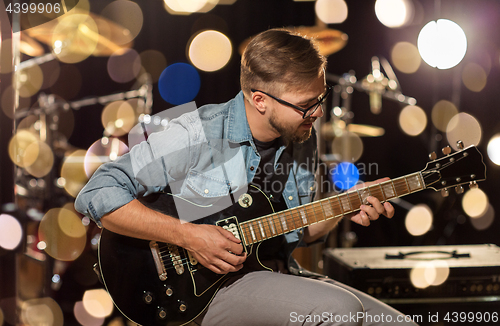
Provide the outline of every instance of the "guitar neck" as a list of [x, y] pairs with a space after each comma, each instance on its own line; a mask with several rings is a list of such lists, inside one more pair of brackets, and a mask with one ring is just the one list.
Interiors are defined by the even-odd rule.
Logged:
[[246, 245], [254, 244], [313, 224], [332, 219], [339, 219], [347, 214], [358, 211], [362, 204], [369, 204], [366, 200], [367, 197], [372, 196], [383, 202], [425, 189], [425, 185], [423, 181], [421, 172], [418, 172], [370, 186], [361, 188], [300, 206], [264, 216], [255, 219], [240, 223], [241, 229]]

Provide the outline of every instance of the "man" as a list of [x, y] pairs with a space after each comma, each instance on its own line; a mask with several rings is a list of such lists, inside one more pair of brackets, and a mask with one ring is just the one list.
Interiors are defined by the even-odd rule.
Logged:
[[[192, 221], [196, 218], [185, 214], [179, 219], [159, 213], [143, 205], [137, 198], [154, 192], [163, 191], [168, 186], [172, 193], [201, 205], [229, 196], [256, 184], [267, 194], [274, 194], [290, 208], [309, 203], [315, 194], [314, 179], [317, 162], [317, 150], [313, 122], [323, 115], [322, 103], [330, 91], [325, 82], [326, 59], [320, 55], [312, 41], [282, 29], [272, 29], [259, 34], [248, 45], [241, 62], [241, 92], [229, 102], [219, 105], [208, 105], [171, 121], [165, 131], [152, 134], [147, 141], [134, 146], [130, 152], [115, 162], [102, 165], [76, 199], [76, 209], [113, 232], [133, 237], [171, 243], [186, 249], [203, 265], [218, 275], [235, 272], [221, 288], [209, 306], [197, 321], [205, 325], [309, 325], [324, 324], [361, 325], [365, 314], [372, 314], [373, 320], [387, 324], [387, 315], [394, 324], [402, 324], [403, 316], [398, 312], [365, 294], [326, 278], [316, 279], [291, 274], [307, 275], [289, 255], [297, 245], [307, 245], [323, 239], [336, 225], [339, 219], [332, 219], [290, 232], [271, 240], [264, 241], [259, 249], [260, 261], [247, 262], [247, 256], [240, 241], [232, 233], [218, 226]], [[367, 226], [381, 214], [392, 218], [394, 210], [390, 203], [381, 203], [374, 197], [367, 197], [368, 204], [360, 206], [360, 212], [349, 217], [352, 221]]]

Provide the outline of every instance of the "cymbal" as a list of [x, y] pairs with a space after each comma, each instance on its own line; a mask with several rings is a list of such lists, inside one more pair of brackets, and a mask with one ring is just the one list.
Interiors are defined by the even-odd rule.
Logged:
[[[77, 53], [85, 47], [75, 46], [71, 46], [71, 41], [81, 44], [90, 43], [97, 43], [95, 50], [91, 54], [95, 56], [109, 56], [116, 52], [125, 51], [132, 46], [132, 37], [130, 31], [118, 24], [98, 15], [73, 8], [71, 12], [51, 21], [26, 30], [25, 32], [35, 39], [52, 47], [54, 40], [59, 40], [63, 42], [68, 41], [70, 47], [70, 51]], [[96, 23], [98, 33], [92, 29], [82, 25], [82, 15], [88, 15]], [[75, 16], [74, 25], [69, 22], [70, 28], [63, 29], [55, 27], [64, 19], [67, 26], [70, 18]], [[73, 30], [80, 33], [69, 33], [73, 31]]]
[[[312, 39], [316, 41], [319, 47], [319, 51], [321, 55], [327, 56], [334, 53], [339, 51], [344, 48], [347, 43], [348, 39], [348, 35], [338, 30], [331, 29], [325, 28], [321, 26], [301, 26], [299, 27], [294, 27], [286, 28], [287, 30], [295, 32]], [[253, 38], [255, 36], [252, 36], [241, 43], [239, 47], [239, 53], [242, 55], [246, 47]]]
[[337, 132], [342, 132], [345, 130], [356, 134], [362, 137], [377, 137], [381, 136], [385, 134], [384, 128], [369, 125], [359, 124], [349, 124], [343, 127], [338, 125], [334, 125], [330, 122], [326, 122], [328, 123], [323, 124], [321, 128], [321, 133], [324, 138], [328, 140], [334, 139], [337, 135]]
[[44, 50], [42, 46], [36, 41], [25, 33], [21, 32], [20, 52], [32, 57], [37, 57], [43, 55], [45, 51]]

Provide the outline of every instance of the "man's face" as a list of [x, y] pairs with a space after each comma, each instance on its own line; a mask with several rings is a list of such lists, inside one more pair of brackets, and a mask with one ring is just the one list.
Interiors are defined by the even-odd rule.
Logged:
[[[322, 116], [323, 112], [322, 108], [318, 108], [314, 114], [303, 120], [303, 112], [277, 102], [272, 100], [272, 106], [269, 118], [269, 123], [270, 127], [280, 134], [286, 144], [293, 142], [301, 143], [305, 141], [310, 137], [313, 123], [317, 118]], [[325, 81], [323, 75], [313, 82], [305, 86], [303, 90], [286, 92], [280, 96], [281, 99], [305, 109], [317, 102], [319, 97], [325, 92]]]

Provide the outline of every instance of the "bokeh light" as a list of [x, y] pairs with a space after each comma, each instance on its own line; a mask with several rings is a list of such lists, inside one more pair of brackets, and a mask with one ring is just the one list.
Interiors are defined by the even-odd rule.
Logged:
[[419, 68], [421, 63], [421, 59], [420, 55], [416, 46], [408, 42], [397, 42], [394, 46], [391, 52], [391, 57], [394, 67], [400, 71], [408, 74], [415, 73]]
[[45, 243], [44, 251], [53, 258], [64, 261], [72, 261], [76, 259], [81, 255], [85, 248], [86, 242], [86, 229], [81, 220], [74, 212], [63, 208], [53, 208], [46, 213], [39, 225], [38, 233], [39, 239]]
[[172, 104], [177, 105], [183, 104], [191, 101], [195, 98], [199, 91], [201, 84], [200, 76], [193, 66], [185, 63], [175, 63], [168, 66], [161, 74], [158, 82], [158, 86], [161, 97], [166, 101]]
[[439, 69], [448, 69], [457, 65], [463, 58], [467, 50], [467, 39], [465, 33], [459, 25], [449, 20], [443, 19], [438, 19], [440, 20], [428, 22], [419, 33], [417, 43], [418, 49], [423, 60], [432, 67], [436, 67]]
[[17, 79], [17, 87], [19, 91], [19, 97], [30, 97], [39, 92], [43, 84], [44, 76], [41, 68], [37, 64], [30, 67], [19, 71]]
[[92, 144], [86, 153], [85, 158], [84, 166], [85, 172], [89, 179], [101, 164], [115, 160], [119, 157], [128, 152], [128, 148], [125, 143], [121, 141], [117, 138], [111, 138], [103, 137]]
[[447, 128], [449, 122], [457, 113], [458, 115], [458, 110], [456, 106], [452, 102], [445, 100], [439, 100], [433, 107], [431, 115], [431, 119], [435, 127], [440, 131], [445, 132]]
[[83, 305], [88, 313], [92, 316], [99, 318], [108, 316], [112, 313], [113, 309], [113, 303], [108, 293], [103, 289], [94, 289], [85, 291], [83, 298]]
[[327, 24], [333, 24], [340, 23], [344, 22], [347, 18], [348, 14], [348, 6], [344, 0], [317, 0], [315, 4], [315, 8], [316, 16], [323, 22]]
[[462, 80], [465, 86], [470, 90], [474, 92], [479, 92], [484, 89], [487, 83], [487, 74], [483, 67], [476, 63], [470, 62], [465, 65], [462, 72]]
[[165, 68], [167, 66], [167, 62], [165, 57], [160, 51], [154, 50], [146, 50], [140, 53], [140, 58], [141, 64], [145, 71], [151, 75], [152, 82], [157, 82], [162, 72]]
[[30, 156], [37, 157], [32, 164], [25, 165], [26, 171], [36, 178], [41, 178], [47, 175], [52, 169], [54, 162], [54, 155], [51, 147], [46, 143], [41, 141], [37, 141], [30, 144], [26, 149], [26, 156]]
[[96, 23], [92, 17], [87, 14], [74, 13], [76, 14], [62, 15], [53, 31], [52, 42], [53, 52], [60, 61], [67, 63], [75, 63], [83, 61], [93, 54], [97, 46], [98, 38], [98, 28]]
[[487, 150], [488, 156], [493, 163], [497, 165], [500, 165], [500, 134], [497, 134], [492, 137], [488, 143], [487, 148]]
[[464, 146], [467, 147], [471, 145], [478, 145], [481, 139], [482, 133], [482, 129], [477, 119], [471, 115], [463, 112], [461, 112], [451, 118], [446, 130], [446, 134], [448, 142], [452, 148], [456, 149], [456, 145], [459, 140], [463, 142]]
[[136, 118], [136, 114], [133, 108], [129, 102], [120, 100], [112, 102], [106, 105], [102, 111], [101, 116], [101, 121], [107, 135], [120, 136], [128, 133], [137, 122]]
[[64, 319], [61, 307], [59, 305], [54, 299], [47, 297], [41, 298], [27, 300], [21, 303], [21, 319], [24, 325], [36, 325], [59, 326], [64, 326]]
[[84, 166], [84, 162], [86, 151], [84, 150], [77, 150], [65, 156], [63, 163], [61, 167], [61, 177], [59, 181], [58, 181], [71, 196], [76, 197], [85, 184], [88, 182], [88, 178], [85, 172]]
[[427, 205], [423, 204], [418, 204], [411, 208], [408, 212], [405, 219], [405, 225], [407, 230], [410, 234], [414, 236], [418, 236], [422, 235], [426, 233], [431, 229], [433, 222], [433, 214], [431, 210]]
[[414, 8], [412, 2], [409, 0], [377, 0], [375, 4], [375, 12], [377, 17], [381, 23], [388, 27], [394, 28], [403, 26], [412, 21]]
[[75, 303], [73, 310], [74, 315], [76, 319], [81, 325], [86, 326], [100, 326], [104, 324], [104, 317], [95, 317], [90, 314], [85, 308], [82, 301], [79, 301]]
[[218, 4], [218, 0], [164, 0], [164, 6], [167, 11], [171, 14], [178, 15], [185, 15], [190, 14], [196, 12], [201, 13], [205, 13], [211, 10]]
[[107, 18], [126, 29], [121, 32], [127, 37], [121, 41], [117, 37], [112, 37], [111, 40], [121, 45], [132, 40], [136, 38], [143, 26], [144, 19], [142, 10], [138, 4], [132, 1], [122, 0], [116, 0], [107, 5], [102, 11], [101, 14], [103, 17]]
[[10, 215], [6, 214], [0, 214], [0, 247], [8, 250], [12, 250], [16, 248], [21, 242], [23, 233], [21, 225], [19, 221], [14, 217]]
[[437, 286], [443, 284], [448, 278], [450, 270], [447, 262], [443, 260], [436, 259], [431, 261], [419, 261], [412, 269], [410, 273], [410, 280], [414, 286], [414, 287], [422, 289], [426, 288], [430, 286]]
[[332, 181], [335, 187], [341, 190], [346, 190], [351, 188], [356, 185], [359, 180], [359, 171], [357, 167], [353, 163], [347, 162], [341, 162], [334, 167], [330, 172], [331, 181]]
[[34, 151], [33, 147], [31, 151], [27, 151], [28, 147], [33, 143], [37, 143], [38, 139], [33, 133], [24, 129], [20, 129], [16, 133], [9, 142], [8, 153], [9, 151], [9, 156], [13, 163], [20, 167], [25, 167], [30, 165], [34, 163], [39, 153]]
[[210, 72], [218, 70], [224, 67], [230, 60], [232, 53], [232, 46], [228, 37], [220, 32], [212, 30], [207, 30], [196, 35], [189, 44], [188, 52], [188, 56], [194, 66], [201, 70]]
[[493, 207], [490, 202], [486, 211], [483, 215], [473, 218], [469, 219], [470, 222], [476, 230], [481, 231], [488, 229], [493, 223], [495, 218], [495, 211]]
[[363, 153], [364, 148], [363, 143], [360, 136], [353, 132], [343, 131], [341, 135], [336, 137], [332, 142], [332, 153], [338, 157], [343, 161], [355, 162], [360, 158]]
[[425, 129], [427, 125], [427, 118], [426, 114], [424, 110], [418, 106], [408, 105], [400, 112], [399, 119], [399, 124], [402, 130], [407, 134], [411, 136], [416, 136], [422, 133]]
[[488, 209], [489, 201], [487, 196], [480, 188], [474, 188], [467, 191], [462, 198], [462, 206], [465, 213], [469, 216], [473, 218], [479, 217], [485, 214], [486, 210]]
[[122, 50], [110, 56], [107, 63], [107, 70], [109, 75], [114, 82], [124, 83], [128, 82], [132, 80], [137, 77], [141, 69], [141, 59], [139, 55], [136, 50], [132, 49], [128, 49], [124, 54]]

